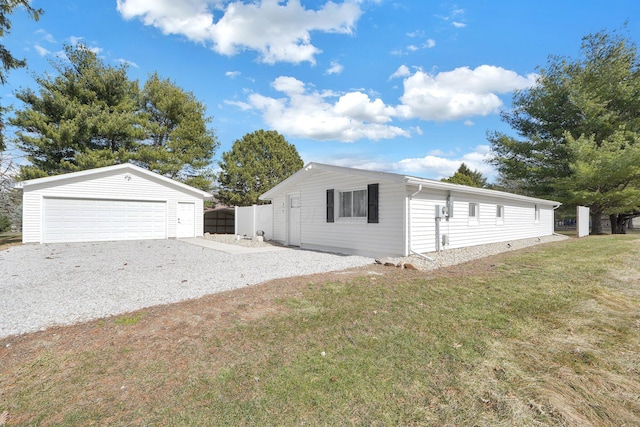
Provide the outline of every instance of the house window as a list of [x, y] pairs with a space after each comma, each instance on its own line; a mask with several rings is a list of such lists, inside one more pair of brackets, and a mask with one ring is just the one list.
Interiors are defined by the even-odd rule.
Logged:
[[474, 219], [474, 217], [477, 221], [478, 213], [478, 207], [477, 203], [469, 203], [469, 217], [470, 219]]
[[535, 207], [535, 221], [537, 224], [540, 220], [540, 210], [539, 205], [536, 204]]
[[502, 224], [504, 220], [504, 206], [502, 205], [497, 205], [496, 208], [496, 221], [498, 224]]
[[340, 217], [347, 218], [367, 218], [367, 190], [355, 190], [353, 191], [348, 191], [340, 192], [340, 208], [339, 206]]
[[469, 223], [476, 224], [478, 223], [479, 211], [479, 207], [477, 203], [469, 203]]

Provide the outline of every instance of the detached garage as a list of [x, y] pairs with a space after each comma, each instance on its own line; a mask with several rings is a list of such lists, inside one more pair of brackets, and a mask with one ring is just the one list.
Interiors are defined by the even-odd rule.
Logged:
[[23, 189], [23, 243], [48, 243], [178, 238], [201, 236], [203, 232], [203, 200], [212, 196], [205, 192], [162, 176], [131, 164], [122, 164], [21, 182], [16, 186]]

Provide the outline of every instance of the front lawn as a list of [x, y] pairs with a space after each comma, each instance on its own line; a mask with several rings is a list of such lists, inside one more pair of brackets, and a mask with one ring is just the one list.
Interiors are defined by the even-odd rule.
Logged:
[[640, 238], [637, 234], [570, 239], [512, 252], [428, 273], [373, 266], [350, 272], [281, 280], [173, 305], [154, 307], [126, 315], [0, 340], [0, 414], [6, 414], [9, 425], [349, 425], [602, 426], [640, 425]]

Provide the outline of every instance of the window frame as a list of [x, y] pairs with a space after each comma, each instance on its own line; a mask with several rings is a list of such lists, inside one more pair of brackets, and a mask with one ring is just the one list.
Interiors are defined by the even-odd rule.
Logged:
[[[351, 221], [366, 222], [368, 217], [368, 191], [366, 187], [360, 187], [346, 190], [338, 190], [337, 217], [338, 220], [347, 222]], [[350, 200], [350, 215], [346, 216], [344, 215], [344, 194], [351, 193]], [[360, 216], [355, 216], [357, 208], [355, 193], [361, 193], [361, 197], [358, 204], [363, 211]]]
[[[479, 219], [480, 211], [479, 213], [480, 205], [478, 202], [469, 202], [468, 205], [468, 221], [470, 225], [475, 225], [479, 223]], [[473, 208], [473, 216], [472, 213], [472, 206]]]
[[503, 224], [504, 222], [504, 218], [505, 212], [504, 205], [496, 205], [496, 220], [497, 224]]

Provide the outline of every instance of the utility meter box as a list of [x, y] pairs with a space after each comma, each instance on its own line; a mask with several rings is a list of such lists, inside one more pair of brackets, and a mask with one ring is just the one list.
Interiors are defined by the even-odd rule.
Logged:
[[435, 208], [435, 218], [442, 218], [445, 216], [444, 213], [444, 207], [441, 205], [436, 205]]

